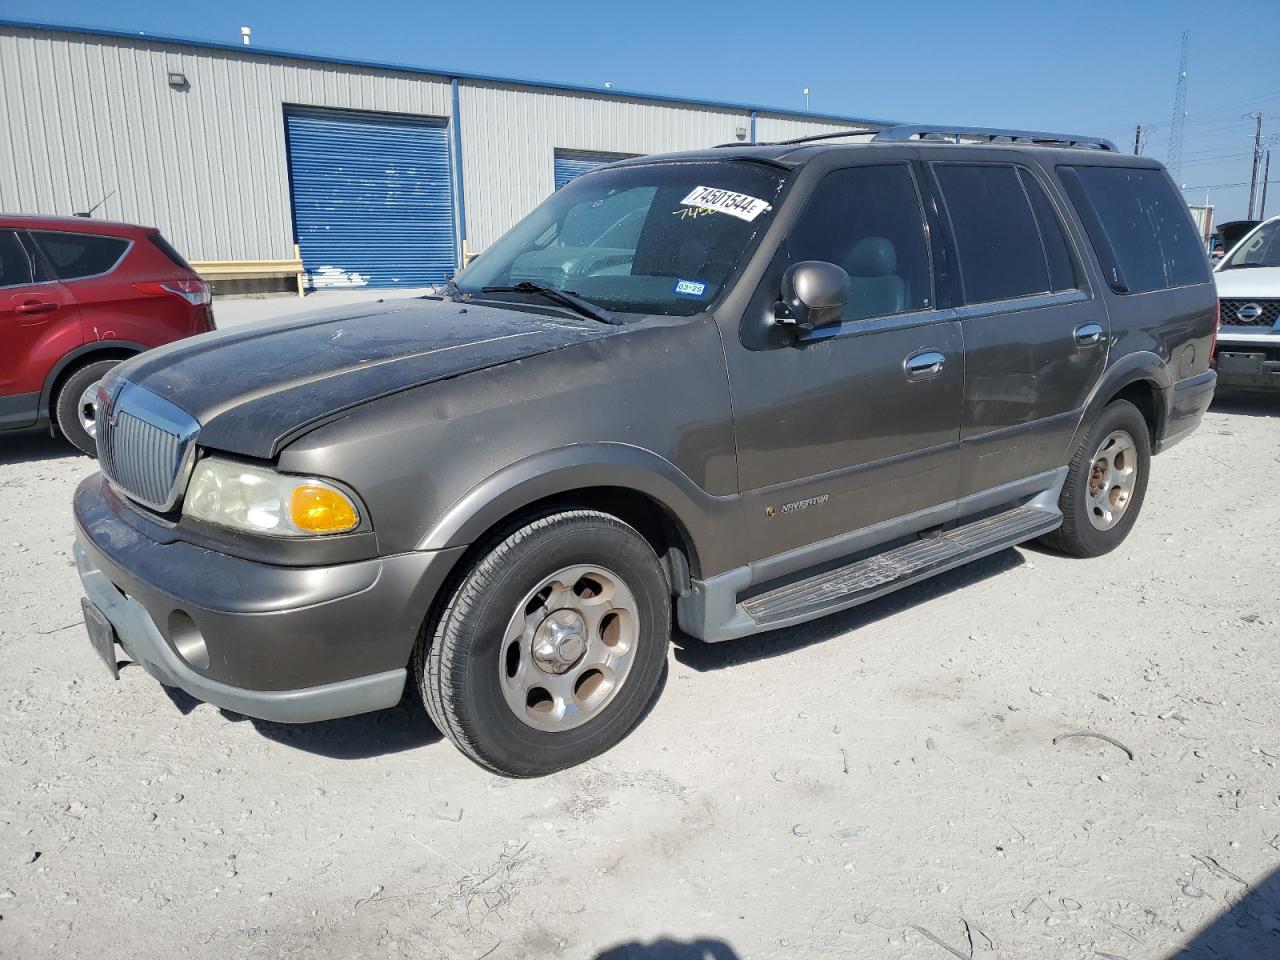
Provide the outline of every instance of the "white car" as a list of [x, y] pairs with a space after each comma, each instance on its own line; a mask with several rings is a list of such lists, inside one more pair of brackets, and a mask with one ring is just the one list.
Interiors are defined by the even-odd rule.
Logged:
[[1241, 239], [1214, 268], [1220, 307], [1220, 325], [1216, 361], [1220, 387], [1280, 390], [1280, 216], [1261, 223]]

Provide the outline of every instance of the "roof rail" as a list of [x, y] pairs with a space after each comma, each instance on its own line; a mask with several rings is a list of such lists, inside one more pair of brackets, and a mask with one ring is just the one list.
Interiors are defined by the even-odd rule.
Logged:
[[1032, 131], [993, 128], [913, 124], [893, 126], [876, 132], [872, 140], [879, 142], [901, 142], [915, 140], [946, 140], [958, 143], [962, 140], [978, 140], [989, 143], [1001, 143], [1058, 147], [1118, 152], [1116, 144], [1104, 138]]
[[810, 135], [781, 141], [761, 141], [750, 144], [745, 144], [741, 142], [733, 142], [717, 144], [717, 148], [747, 146], [771, 146], [801, 144], [809, 142], [854, 136], [870, 136], [876, 133], [879, 128], [841, 131]]

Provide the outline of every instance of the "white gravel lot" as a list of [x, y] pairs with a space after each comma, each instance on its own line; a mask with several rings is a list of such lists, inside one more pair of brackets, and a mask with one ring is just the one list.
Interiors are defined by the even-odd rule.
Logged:
[[[1220, 401], [1197, 434], [1156, 461], [1144, 514], [1124, 548], [1100, 560], [1076, 561], [1030, 549], [1013, 550], [843, 615], [736, 644], [674, 648], [662, 697], [637, 732], [600, 761], [539, 781], [505, 782], [468, 763], [410, 703], [377, 715], [298, 728], [247, 721], [166, 692], [134, 665], [113, 683], [82, 633], [72, 547], [71, 490], [95, 465], [47, 437], [4, 438], [0, 455], [0, 958], [206, 958], [705, 958], [1061, 958], [1280, 958], [1280, 549], [1280, 398]], [[1095, 739], [1053, 740], [1078, 729], [1110, 735], [1134, 753]]]

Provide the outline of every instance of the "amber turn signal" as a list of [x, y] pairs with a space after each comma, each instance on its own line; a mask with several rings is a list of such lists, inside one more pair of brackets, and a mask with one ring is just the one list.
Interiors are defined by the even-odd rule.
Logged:
[[321, 534], [342, 532], [354, 529], [359, 523], [359, 515], [351, 501], [340, 492], [327, 486], [304, 484], [294, 489], [290, 499], [290, 516], [295, 526], [303, 531]]

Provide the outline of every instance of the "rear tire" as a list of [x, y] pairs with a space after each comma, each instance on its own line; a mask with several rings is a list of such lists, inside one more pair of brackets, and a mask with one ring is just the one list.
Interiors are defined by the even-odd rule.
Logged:
[[1146, 492], [1151, 456], [1150, 436], [1147, 422], [1137, 407], [1127, 401], [1117, 399], [1103, 409], [1078, 447], [1071, 461], [1059, 502], [1064, 521], [1061, 528], [1039, 539], [1045, 546], [1078, 557], [1096, 557], [1113, 550], [1123, 542], [1138, 518]]
[[581, 763], [608, 750], [634, 729], [655, 695], [665, 666], [671, 627], [670, 591], [653, 548], [634, 529], [611, 515], [589, 510], [570, 510], [524, 521], [497, 536], [462, 576], [433, 625], [429, 620], [415, 652], [414, 671], [421, 697], [434, 723], [464, 753], [487, 769], [512, 777], [538, 777]]
[[84, 454], [96, 458], [96, 409], [87, 408], [91, 395], [90, 390], [108, 371], [121, 362], [117, 359], [94, 361], [78, 368], [62, 381], [54, 401], [54, 417], [57, 426], [65, 438]]

